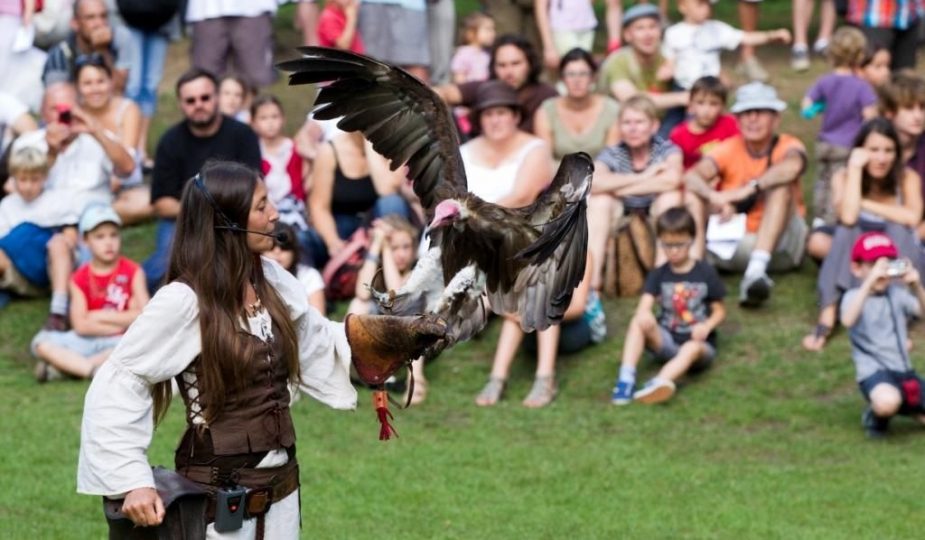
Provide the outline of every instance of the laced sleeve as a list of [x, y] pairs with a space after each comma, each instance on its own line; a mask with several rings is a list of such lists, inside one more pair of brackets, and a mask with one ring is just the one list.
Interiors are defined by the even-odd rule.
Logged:
[[195, 293], [185, 284], [171, 283], [158, 291], [126, 333], [108, 360], [98, 369], [85, 398], [77, 476], [77, 492], [95, 495], [118, 496], [140, 487], [155, 487], [146, 454], [153, 434], [153, 399], [151, 391], [153, 385], [170, 379], [185, 370], [201, 350], [198, 316], [198, 303]]

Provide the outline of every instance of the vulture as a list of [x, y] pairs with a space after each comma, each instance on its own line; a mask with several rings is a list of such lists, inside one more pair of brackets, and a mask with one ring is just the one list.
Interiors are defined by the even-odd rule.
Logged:
[[487, 305], [497, 314], [517, 314], [524, 331], [542, 330], [561, 322], [575, 288], [584, 277], [587, 251], [587, 203], [594, 163], [586, 153], [566, 155], [552, 181], [533, 204], [520, 208], [506, 208], [485, 201], [468, 192], [457, 129], [449, 108], [434, 91], [404, 70], [359, 54], [323, 47], [300, 47], [303, 57], [278, 64], [280, 69], [290, 72], [289, 85], [320, 84], [315, 104], [314, 118], [325, 120], [339, 119], [336, 126], [345, 131], [361, 131], [374, 150], [390, 160], [393, 171], [406, 164], [414, 191], [427, 211], [429, 249], [420, 259], [401, 290], [373, 293], [385, 313], [403, 315], [426, 313], [438, 316], [448, 324], [444, 347], [468, 338], [483, 328], [487, 320]]

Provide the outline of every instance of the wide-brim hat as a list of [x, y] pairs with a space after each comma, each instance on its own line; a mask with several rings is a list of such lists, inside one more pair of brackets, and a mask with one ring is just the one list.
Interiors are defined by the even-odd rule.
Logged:
[[479, 85], [476, 95], [476, 100], [472, 107], [472, 111], [476, 114], [488, 108], [501, 106], [512, 108], [519, 112], [521, 111], [521, 104], [518, 99], [516, 91], [507, 84], [499, 80], [490, 80]]
[[753, 82], [741, 86], [736, 92], [735, 102], [730, 109], [730, 113], [737, 114], [753, 110], [772, 110], [777, 112], [781, 112], [787, 108], [786, 102], [778, 98], [776, 90], [772, 86], [759, 82]]

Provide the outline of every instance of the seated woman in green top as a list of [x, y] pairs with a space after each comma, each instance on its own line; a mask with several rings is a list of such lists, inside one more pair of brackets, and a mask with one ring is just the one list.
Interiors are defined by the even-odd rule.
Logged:
[[559, 161], [567, 154], [582, 151], [594, 157], [605, 147], [615, 145], [619, 140], [619, 129], [616, 121], [619, 108], [615, 100], [609, 97], [594, 93], [594, 80], [597, 67], [590, 53], [580, 48], [573, 48], [562, 57], [559, 67], [559, 75], [565, 86], [566, 92], [565, 96], [550, 98], [544, 102], [534, 115], [534, 133], [546, 141], [552, 149], [554, 160]]

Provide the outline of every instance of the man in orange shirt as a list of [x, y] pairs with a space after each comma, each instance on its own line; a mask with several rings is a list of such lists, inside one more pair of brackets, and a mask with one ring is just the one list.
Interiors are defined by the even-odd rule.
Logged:
[[744, 271], [739, 297], [740, 305], [758, 307], [769, 297], [773, 283], [767, 275], [768, 270], [783, 271], [798, 268], [802, 260], [807, 232], [800, 180], [806, 164], [805, 147], [796, 137], [776, 133], [780, 123], [780, 113], [787, 107], [771, 86], [756, 82], [739, 87], [731, 112], [737, 116], [741, 133], [717, 145], [685, 174], [685, 183], [692, 196], [688, 202], [699, 221], [698, 235], [693, 254], [705, 256], [705, 223], [709, 214], [716, 213], [727, 219], [739, 211], [747, 214], [746, 235], [740, 240], [733, 256], [725, 260], [711, 256], [710, 261], [721, 270]]

